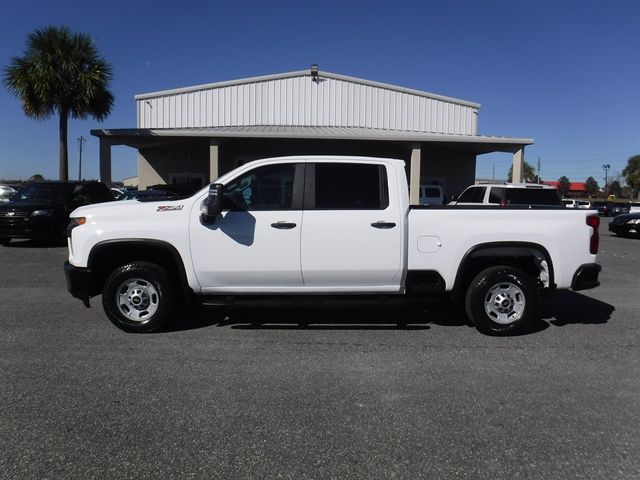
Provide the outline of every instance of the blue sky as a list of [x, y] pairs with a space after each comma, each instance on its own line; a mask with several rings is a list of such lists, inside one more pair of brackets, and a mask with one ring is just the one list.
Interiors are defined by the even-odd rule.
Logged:
[[[65, 25], [92, 35], [99, 50], [113, 66], [114, 76], [111, 87], [116, 99], [112, 115], [103, 122], [71, 120], [69, 125], [70, 177], [78, 176], [78, 136], [88, 138], [83, 155], [83, 178], [98, 177], [98, 140], [88, 132], [96, 128], [126, 128], [135, 126], [134, 94], [253, 76], [307, 69], [314, 62], [323, 70], [412, 88], [480, 103], [479, 134], [534, 138], [536, 143], [525, 151], [525, 159], [535, 166], [540, 156], [542, 177], [552, 181], [564, 174], [576, 182], [592, 176], [604, 184], [602, 164], [610, 164], [609, 179], [620, 174], [630, 156], [640, 153], [640, 37], [637, 33], [640, 7], [638, 0], [571, 0], [399, 1], [390, 2], [325, 0], [321, 2], [285, 1], [128, 1], [58, 0], [54, 2], [25, 0], [4, 3], [0, 20], [0, 66], [5, 67], [13, 56], [22, 54], [28, 32], [47, 25]], [[57, 119], [37, 122], [24, 117], [19, 100], [0, 87], [0, 178], [27, 178], [36, 172], [55, 179], [58, 171]], [[504, 177], [512, 159], [509, 153], [478, 156], [477, 176], [485, 178]], [[136, 175], [136, 152], [124, 146], [113, 150], [113, 179]]]

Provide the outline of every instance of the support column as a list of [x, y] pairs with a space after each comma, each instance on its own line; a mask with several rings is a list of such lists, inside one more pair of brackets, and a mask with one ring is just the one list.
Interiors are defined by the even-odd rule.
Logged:
[[521, 183], [523, 180], [522, 176], [524, 168], [523, 169], [524, 159], [524, 146], [523, 146], [513, 154], [513, 165], [512, 172], [513, 170], [512, 181], [514, 183]]
[[105, 137], [100, 137], [99, 158], [99, 165], [100, 181], [104, 183], [109, 187], [111, 187], [112, 178], [111, 177], [111, 151], [112, 141]]
[[212, 182], [219, 177], [219, 146], [216, 140], [211, 139], [209, 147], [209, 181]]
[[409, 203], [412, 205], [418, 205], [420, 198], [420, 187], [421, 165], [421, 149], [419, 145], [412, 147], [410, 166]]

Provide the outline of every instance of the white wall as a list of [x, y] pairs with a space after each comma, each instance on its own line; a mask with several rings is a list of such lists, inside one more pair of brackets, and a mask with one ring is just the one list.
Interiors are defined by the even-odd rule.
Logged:
[[244, 83], [204, 86], [200, 89], [187, 89], [137, 97], [137, 128], [190, 128], [224, 126], [269, 125], [359, 127], [393, 130], [453, 134], [476, 135], [478, 106], [454, 99], [367, 83], [360, 83], [342, 78], [322, 77], [315, 82], [309, 74], [296, 76]]

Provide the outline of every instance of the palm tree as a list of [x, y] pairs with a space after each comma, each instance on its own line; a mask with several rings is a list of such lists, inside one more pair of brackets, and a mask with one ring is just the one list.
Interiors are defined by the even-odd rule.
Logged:
[[[523, 181], [528, 182], [533, 182], [537, 177], [534, 167], [525, 161], [523, 161], [522, 177]], [[508, 176], [507, 177], [509, 182], [513, 182], [513, 166], [511, 166], [508, 172]]]
[[20, 98], [26, 116], [35, 119], [45, 119], [57, 112], [59, 119], [59, 139], [60, 143], [59, 174], [61, 180], [68, 180], [68, 163], [67, 126], [69, 117], [83, 119], [90, 115], [99, 121], [105, 119], [110, 113], [115, 98], [107, 88], [112, 75], [111, 67], [95, 48], [92, 38], [87, 34], [71, 32], [67, 27], [51, 27], [39, 29], [29, 35], [24, 55], [20, 57], [13, 57], [9, 66], [4, 69], [4, 82], [10, 92]]

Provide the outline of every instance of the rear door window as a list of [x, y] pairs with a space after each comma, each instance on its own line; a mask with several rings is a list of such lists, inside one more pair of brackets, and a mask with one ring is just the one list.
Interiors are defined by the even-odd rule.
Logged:
[[368, 164], [328, 163], [316, 163], [308, 171], [305, 192], [305, 209], [360, 210], [381, 210], [386, 209], [389, 203], [386, 169], [383, 165]]

